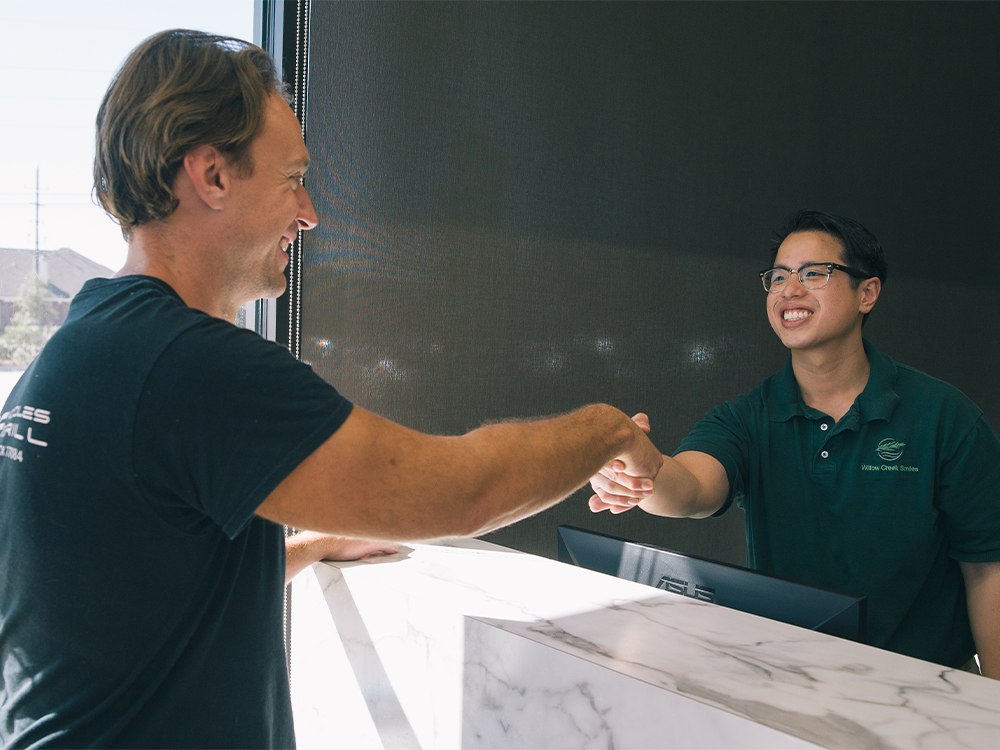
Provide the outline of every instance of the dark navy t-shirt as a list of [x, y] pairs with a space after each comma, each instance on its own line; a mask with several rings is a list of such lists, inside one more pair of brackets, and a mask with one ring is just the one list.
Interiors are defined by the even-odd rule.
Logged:
[[340, 427], [352, 405], [282, 347], [186, 306], [166, 283], [146, 277], [89, 281], [74, 300], [65, 323], [14, 388], [0, 416], [0, 747], [291, 747], [294, 739], [282, 640], [283, 539], [281, 527], [254, 515], [254, 510], [295, 467]]

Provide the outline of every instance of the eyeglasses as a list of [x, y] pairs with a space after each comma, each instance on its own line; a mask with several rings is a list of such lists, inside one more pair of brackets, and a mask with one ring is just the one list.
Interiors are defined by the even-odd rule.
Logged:
[[817, 263], [804, 265], [798, 269], [789, 269], [781, 267], [770, 268], [759, 273], [764, 287], [767, 292], [777, 292], [782, 290], [788, 282], [792, 274], [796, 275], [800, 284], [806, 289], [819, 289], [826, 286], [833, 271], [838, 270], [860, 279], [872, 278], [872, 276], [858, 269], [833, 263]]

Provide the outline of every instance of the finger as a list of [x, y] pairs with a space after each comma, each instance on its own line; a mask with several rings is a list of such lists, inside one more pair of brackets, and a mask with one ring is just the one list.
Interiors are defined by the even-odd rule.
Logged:
[[588, 504], [592, 512], [597, 513], [607, 510], [611, 507], [602, 501], [599, 496], [595, 494], [589, 498]]
[[618, 494], [618, 489], [626, 489], [619, 485], [614, 477], [609, 477], [603, 474], [598, 474], [591, 478], [590, 484], [595, 490], [600, 490], [614, 494]]
[[594, 494], [589, 501], [589, 506], [592, 511], [596, 513], [608, 510], [615, 515], [620, 514], [632, 509], [635, 505], [634, 504], [622, 505], [607, 503], [598, 496]]
[[641, 502], [646, 498], [620, 494], [603, 490], [598, 488], [594, 490], [596, 494], [604, 504], [611, 506], [620, 506], [631, 507]]
[[623, 472], [608, 475], [606, 474], [600, 474], [606, 481], [623, 489], [628, 491], [628, 494], [644, 493], [645, 494], [652, 494], [654, 487], [654, 480], [647, 476], [636, 476]]
[[652, 494], [654, 490], [654, 481], [648, 477], [636, 477], [623, 473], [617, 475], [613, 481], [618, 487], [628, 491], [627, 494], [632, 494], [638, 496], [643, 496]]
[[612, 502], [608, 502], [599, 495], [594, 495], [589, 499], [588, 504], [592, 512], [598, 513], [606, 510], [610, 510], [612, 514], [618, 514], [634, 507], [636, 503], [631, 501], [625, 504], [621, 504]]
[[633, 421], [648, 435], [650, 431], [650, 425], [648, 417], [645, 413], [640, 412], [632, 417]]
[[610, 464], [606, 466], [601, 468], [596, 476], [603, 476], [609, 480], [614, 481], [618, 475], [622, 473], [620, 470], [615, 470], [610, 468]]
[[616, 475], [613, 479], [602, 474], [598, 474], [591, 478], [590, 484], [595, 491], [628, 498], [644, 498], [653, 494], [654, 483], [647, 478], [638, 478], [625, 475]]

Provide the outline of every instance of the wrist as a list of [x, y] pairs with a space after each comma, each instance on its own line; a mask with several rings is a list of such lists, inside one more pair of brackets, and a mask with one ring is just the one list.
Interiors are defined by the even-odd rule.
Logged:
[[583, 408], [592, 411], [592, 419], [596, 426], [600, 425], [596, 432], [606, 440], [605, 446], [608, 453], [607, 461], [630, 451], [636, 444], [636, 434], [639, 430], [635, 422], [619, 409], [610, 404], [595, 404]]

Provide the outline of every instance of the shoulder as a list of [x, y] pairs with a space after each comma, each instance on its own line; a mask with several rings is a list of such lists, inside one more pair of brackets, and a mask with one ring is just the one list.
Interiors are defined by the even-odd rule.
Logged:
[[786, 374], [782, 371], [763, 380], [760, 385], [749, 391], [719, 405], [715, 408], [714, 413], [729, 414], [734, 418], [751, 420], [755, 423], [768, 420], [769, 413], [773, 411], [783, 412], [787, 410], [794, 410], [797, 400], [797, 386], [787, 382]]
[[921, 434], [932, 440], [939, 459], [944, 461], [973, 452], [994, 460], [1000, 450], [997, 439], [982, 410], [957, 387], [908, 365], [896, 363], [896, 378], [893, 389], [899, 397], [898, 405], [889, 418], [890, 424], [909, 428], [913, 434]]
[[183, 349], [198, 348], [217, 356], [238, 351], [269, 351], [276, 349], [287, 354], [285, 350], [266, 341], [257, 334], [188, 306], [167, 283], [155, 278], [143, 276], [132, 276], [113, 279], [98, 279], [88, 282], [77, 297], [75, 314], [69, 322], [102, 337], [115, 339], [139, 337], [135, 349], [145, 351], [178, 347]]
[[170, 286], [158, 279], [141, 276], [132, 276], [112, 279], [95, 279], [88, 281], [74, 299], [63, 327], [74, 337], [87, 337], [98, 343], [102, 341], [116, 341], [120, 347], [128, 343], [147, 350], [158, 341], [168, 340], [173, 336], [209, 316], [187, 306]]
[[[200, 313], [198, 320], [177, 334], [162, 351], [151, 370], [146, 392], [171, 392], [179, 388], [189, 394], [200, 392], [205, 409], [216, 410], [225, 402], [227, 408], [240, 408], [260, 398], [282, 404], [298, 402], [309, 408], [337, 408], [347, 401], [307, 363], [296, 359], [285, 347], [263, 338], [254, 332]], [[265, 408], [258, 404], [257, 410]]]
[[960, 414], [974, 421], [984, 415], [980, 408], [958, 388], [953, 385], [919, 370], [911, 366], [895, 362], [896, 374], [894, 389], [899, 396], [901, 403], [908, 403], [933, 412], [942, 409]]
[[689, 436], [706, 436], [720, 432], [733, 432], [746, 435], [754, 434], [768, 422], [767, 414], [768, 390], [769, 377], [763, 384], [744, 394], [739, 395], [732, 399], [718, 404], [697, 423]]
[[122, 307], [139, 307], [149, 304], [158, 304], [169, 307], [186, 307], [180, 298], [166, 282], [149, 276], [127, 276], [116, 278], [100, 278], [88, 280], [73, 300], [77, 314], [92, 314], [96, 311]]
[[196, 317], [189, 320], [182, 330], [178, 331], [161, 357], [166, 361], [181, 359], [190, 362], [198, 362], [206, 366], [211, 362], [218, 363], [217, 366], [224, 367], [228, 364], [235, 367], [251, 366], [257, 369], [265, 369], [270, 366], [289, 366], [311, 371], [310, 367], [297, 360], [285, 347], [263, 338], [254, 331], [241, 328], [232, 323], [195, 311]]
[[[33, 369], [35, 393], [57, 401], [72, 397], [71, 390], [86, 390], [90, 399], [102, 394], [109, 399], [121, 398], [143, 380], [153, 364], [176, 337], [198, 322], [200, 314], [188, 308], [165, 283], [146, 277], [89, 280], [73, 299], [65, 321], [36, 359]], [[73, 389], [66, 389], [67, 383], [73, 383]]]

